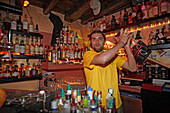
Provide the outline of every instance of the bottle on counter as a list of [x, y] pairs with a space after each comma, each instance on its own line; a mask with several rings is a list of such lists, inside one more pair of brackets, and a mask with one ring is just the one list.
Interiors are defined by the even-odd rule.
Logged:
[[25, 46], [23, 36], [21, 36], [20, 47], [20, 55], [24, 55], [25, 53]]
[[31, 75], [32, 77], [36, 77], [38, 75], [38, 71], [37, 71], [35, 63], [33, 63], [33, 66], [31, 70]]
[[75, 44], [78, 45], [78, 35], [76, 31], [75, 38]]
[[128, 13], [126, 9], [124, 9], [124, 16], [123, 17], [124, 21], [124, 25], [128, 25]]
[[[30, 55], [35, 55], [35, 47], [33, 43], [33, 36], [31, 40], [30, 51]], [[30, 36], [30, 38], [31, 38], [31, 37]]]
[[14, 65], [14, 69], [12, 73], [12, 78], [18, 78], [19, 76], [18, 65]]
[[25, 73], [24, 64], [22, 63], [20, 64], [19, 73], [19, 78], [24, 78], [25, 77]]
[[39, 55], [39, 47], [38, 42], [38, 38], [36, 36], [36, 38], [35, 41], [36, 39], [35, 44], [35, 55]]
[[25, 55], [30, 55], [30, 48], [29, 41], [29, 37], [27, 35], [26, 40], [25, 51]]
[[52, 55], [52, 63], [56, 64], [56, 54], [55, 45], [53, 46]]
[[52, 54], [51, 45], [49, 45], [48, 48], [47, 52], [48, 56], [48, 62], [52, 62]]
[[30, 68], [30, 64], [27, 59], [27, 65], [25, 67], [25, 76], [27, 77], [31, 77]]
[[16, 55], [20, 55], [20, 48], [18, 36], [16, 36], [14, 48], [14, 54]]
[[42, 39], [40, 37], [40, 42], [39, 51], [39, 55], [43, 55], [43, 50]]
[[38, 76], [41, 76], [42, 74], [42, 69], [40, 60], [39, 60], [37, 65], [36, 66]]
[[4, 65], [3, 78], [7, 79], [11, 78], [11, 73], [9, 68], [11, 67], [8, 65], [6, 65], [6, 68]]

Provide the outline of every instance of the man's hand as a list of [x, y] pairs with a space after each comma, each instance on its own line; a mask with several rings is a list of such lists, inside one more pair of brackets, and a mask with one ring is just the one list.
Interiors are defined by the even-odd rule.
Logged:
[[[126, 45], [128, 42], [128, 40], [130, 36], [131, 32], [128, 33], [128, 29], [127, 28], [124, 30], [123, 31], [123, 27], [120, 31], [120, 36], [119, 37], [120, 41], [124, 43]], [[130, 42], [129, 41], [129, 43], [130, 43]]]

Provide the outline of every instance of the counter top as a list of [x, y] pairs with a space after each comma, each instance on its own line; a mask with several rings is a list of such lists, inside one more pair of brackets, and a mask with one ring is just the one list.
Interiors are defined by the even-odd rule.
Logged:
[[134, 86], [124, 85], [120, 85], [119, 83], [119, 88], [120, 90], [124, 90], [132, 92], [141, 93], [141, 88], [143, 87], [139, 86]]

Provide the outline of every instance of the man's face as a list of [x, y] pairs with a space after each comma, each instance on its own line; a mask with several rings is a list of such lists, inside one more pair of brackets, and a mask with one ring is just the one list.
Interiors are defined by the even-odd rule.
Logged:
[[103, 51], [105, 41], [104, 38], [101, 33], [94, 33], [93, 35], [92, 33], [91, 40], [91, 46], [94, 51], [99, 52]]

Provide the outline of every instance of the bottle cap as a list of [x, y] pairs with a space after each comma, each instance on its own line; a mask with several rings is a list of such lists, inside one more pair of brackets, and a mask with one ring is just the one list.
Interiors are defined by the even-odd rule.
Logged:
[[89, 91], [93, 91], [93, 90], [89, 85], [88, 90]]

